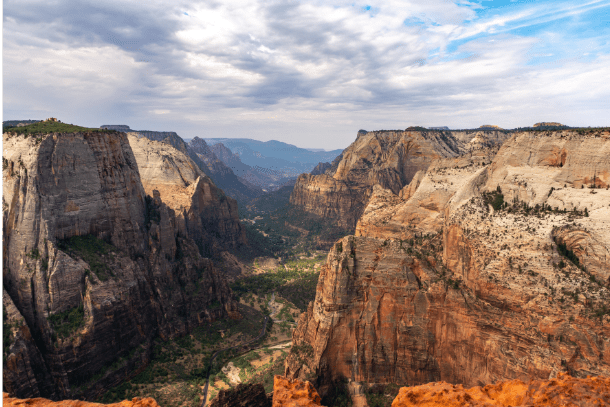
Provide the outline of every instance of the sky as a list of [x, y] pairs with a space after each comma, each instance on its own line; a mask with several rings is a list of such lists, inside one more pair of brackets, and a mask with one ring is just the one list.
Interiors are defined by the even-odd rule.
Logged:
[[573, 126], [610, 126], [610, 0], [596, 1], [474, 0], [376, 1], [259, 0], [225, 1], [3, 0], [3, 120], [58, 118], [64, 122], [93, 127], [109, 124], [125, 124], [136, 130], [175, 131], [182, 137], [242, 137], [263, 140], [279, 140], [307, 148], [343, 149], [356, 139], [357, 130], [403, 129], [409, 126], [469, 128], [490, 124], [506, 128], [529, 126], [542, 121], [554, 121]]

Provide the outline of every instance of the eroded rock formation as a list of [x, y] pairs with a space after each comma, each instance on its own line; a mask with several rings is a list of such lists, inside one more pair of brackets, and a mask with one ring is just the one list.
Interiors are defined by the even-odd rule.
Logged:
[[171, 146], [160, 142], [130, 135], [129, 141], [135, 157], [146, 195], [153, 196], [153, 190], [159, 190], [161, 200], [176, 213], [176, 225], [182, 234], [195, 240], [204, 253], [211, 253], [234, 248], [246, 244], [245, 230], [239, 221], [237, 203], [234, 199], [227, 197], [191, 159]]
[[201, 256], [195, 241], [181, 232], [180, 215], [162, 201], [160, 192], [153, 190], [153, 198], [147, 198], [138, 170], [137, 160], [124, 133], [85, 133], [53, 134], [31, 137], [4, 134], [3, 177], [3, 292], [5, 336], [3, 386], [11, 394], [19, 397], [94, 398], [148, 364], [154, 337], [169, 338], [185, 334], [202, 323], [234, 314], [237, 309], [225, 280], [210, 260]]
[[321, 399], [317, 392], [310, 382], [296, 379], [290, 379], [277, 375], [274, 378], [273, 407], [310, 407], [321, 406]]
[[10, 397], [7, 393], [3, 393], [3, 407], [20, 407], [24, 406], [39, 407], [160, 407], [155, 400], [151, 398], [141, 398], [137, 397], [132, 399], [131, 401], [125, 400], [118, 403], [104, 404], [83, 401], [75, 400], [70, 400], [54, 401], [43, 398], [21, 399]]
[[290, 199], [292, 204], [333, 221], [344, 227], [353, 228], [363, 212], [370, 198], [374, 186], [378, 185], [397, 194], [410, 182], [419, 171], [425, 171], [433, 161], [442, 158], [456, 157], [474, 149], [487, 148], [500, 144], [507, 138], [507, 133], [498, 131], [488, 132], [481, 131], [459, 132], [435, 131], [380, 131], [376, 132], [359, 132], [356, 140], [320, 175], [303, 174], [299, 176]]
[[525, 382], [518, 380], [514, 380], [487, 385], [483, 387], [478, 386], [466, 389], [459, 385], [453, 385], [443, 382], [431, 383], [421, 386], [401, 388], [399, 394], [393, 402], [391, 407], [461, 407], [465, 405], [475, 407], [508, 407], [517, 406], [546, 407], [560, 407], [569, 406], [576, 407], [603, 406], [610, 405], [610, 378], [596, 377], [576, 378], [560, 373], [557, 378], [549, 380], [536, 380]]
[[356, 382], [414, 384], [440, 380], [472, 386], [510, 379], [547, 379], [566, 371], [577, 377], [592, 375], [610, 376], [610, 297], [608, 251], [610, 247], [610, 191], [606, 189], [610, 167], [610, 132], [583, 135], [566, 131], [542, 133], [517, 133], [498, 150], [485, 148], [454, 158], [438, 159], [413, 179], [414, 184], [398, 191], [377, 184], [356, 229], [356, 236], [346, 237], [335, 244], [320, 275], [315, 301], [300, 318], [286, 366], [287, 376], [313, 380], [323, 395], [335, 380], [346, 378]]

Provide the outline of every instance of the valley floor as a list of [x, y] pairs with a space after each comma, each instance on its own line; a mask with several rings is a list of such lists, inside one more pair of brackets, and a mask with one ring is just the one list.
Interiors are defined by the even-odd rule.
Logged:
[[249, 272], [236, 278], [231, 284], [234, 295], [239, 299], [240, 320], [222, 320], [195, 329], [190, 335], [174, 340], [164, 341], [157, 337], [150, 365], [130, 380], [108, 391], [97, 401], [106, 403], [139, 397], [152, 397], [162, 406], [201, 407], [206, 373], [210, 358], [217, 350], [249, 342], [260, 333], [265, 315], [272, 317], [265, 336], [251, 351], [240, 355], [236, 349], [220, 353], [212, 365], [206, 404], [214, 398], [220, 390], [233, 387], [240, 383], [262, 383], [268, 393], [272, 391], [274, 375], [284, 373], [284, 361], [290, 349], [292, 331], [299, 315], [314, 298], [320, 267], [324, 263], [326, 253], [321, 251], [309, 256], [305, 253], [296, 256], [298, 260], [282, 262], [272, 258], [258, 258], [243, 267]]

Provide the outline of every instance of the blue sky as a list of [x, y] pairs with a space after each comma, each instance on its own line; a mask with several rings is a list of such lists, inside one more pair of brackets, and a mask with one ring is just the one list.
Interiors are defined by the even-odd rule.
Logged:
[[609, 126], [610, 68], [610, 0], [596, 1], [454, 0], [361, 2], [288, 0], [284, 1], [166, 1], [6, 0], [3, 4], [3, 120], [56, 116], [64, 121], [95, 127], [104, 124], [127, 124], [136, 129], [176, 131], [183, 137], [248, 137], [264, 140], [275, 139], [306, 147], [332, 149], [345, 147], [355, 139], [358, 129], [399, 129], [413, 125], [470, 128], [492, 123], [506, 128], [530, 125], [539, 121], [557, 121], [570, 125]]

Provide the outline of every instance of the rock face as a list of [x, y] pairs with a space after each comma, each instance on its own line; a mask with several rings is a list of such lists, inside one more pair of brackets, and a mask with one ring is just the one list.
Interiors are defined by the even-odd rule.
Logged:
[[215, 146], [210, 147], [203, 139], [196, 137], [188, 143], [188, 148], [199, 157], [207, 167], [214, 182], [231, 196], [238, 200], [243, 204], [249, 203], [252, 199], [261, 195], [263, 191], [260, 187], [243, 179], [237, 168], [230, 166], [217, 156]]
[[327, 169], [331, 168], [331, 164], [326, 162], [321, 162], [309, 173], [312, 175], [319, 175], [324, 174]]
[[[237, 309], [225, 280], [210, 260], [201, 256], [195, 241], [182, 232], [181, 215], [162, 201], [160, 193], [153, 189], [153, 198], [147, 197], [138, 172], [138, 164], [125, 133], [88, 133], [50, 134], [35, 138], [5, 134], [3, 164], [3, 301], [6, 312], [3, 320], [5, 331], [3, 385], [10, 394], [18, 397], [93, 398], [147, 364], [155, 337], [169, 338], [185, 334], [200, 324], [234, 314]], [[192, 190], [203, 187], [201, 177]], [[179, 171], [187, 171], [174, 161]]]
[[153, 190], [159, 190], [161, 200], [176, 213], [176, 225], [183, 236], [192, 238], [198, 245], [203, 253], [211, 254], [246, 244], [245, 230], [239, 221], [237, 205], [235, 200], [226, 196], [198, 167], [189, 157], [169, 145], [142, 137], [130, 135], [129, 140], [139, 169], [140, 175], [146, 194], [153, 196]]
[[[358, 137], [324, 173], [319, 175], [303, 174], [299, 176], [289, 202], [307, 211], [328, 218], [344, 227], [353, 228], [367, 205], [375, 184], [396, 194], [405, 186], [409, 184], [418, 171], [425, 171], [435, 159], [455, 157], [475, 148], [490, 147], [504, 141], [507, 133], [499, 132], [459, 132], [433, 131], [380, 131], [358, 133]], [[468, 144], [474, 139], [478, 140], [473, 144]]]
[[577, 407], [600, 406], [610, 405], [610, 379], [601, 377], [575, 378], [560, 373], [558, 378], [550, 380], [537, 380], [526, 382], [519, 380], [514, 380], [481, 387], [477, 386], [466, 390], [460, 385], [452, 385], [444, 382], [428, 384], [410, 388], [401, 388], [399, 394], [393, 402], [391, 407], [459, 407], [467, 405], [474, 407], [507, 407], [512, 406], [555, 407], [572, 406]]
[[47, 407], [117, 407], [160, 407], [155, 400], [151, 398], [133, 398], [131, 401], [125, 400], [119, 403], [104, 404], [75, 400], [52, 401], [48, 399], [41, 398], [27, 399], [21, 399], [9, 397], [8, 393], [3, 393], [3, 406], [8, 407], [18, 406]]
[[273, 407], [308, 407], [321, 406], [321, 399], [317, 392], [310, 382], [296, 379], [288, 379], [278, 375], [275, 375], [274, 380]]
[[236, 174], [242, 183], [249, 185], [255, 188], [263, 189], [267, 191], [272, 190], [276, 190], [280, 186], [285, 183], [296, 179], [296, 177], [287, 177], [286, 174], [278, 169], [273, 169], [256, 166], [251, 166], [246, 164], [241, 161], [239, 154], [233, 152], [222, 143], [215, 143], [210, 148], [215, 155], [220, 160]]
[[231, 169], [222, 163], [214, 154], [210, 149], [205, 141], [196, 137], [188, 144], [174, 132], [134, 131], [126, 133], [130, 136], [141, 138], [146, 138], [153, 141], [158, 141], [170, 145], [191, 159], [197, 166], [202, 171], [211, 178], [216, 186], [220, 188], [228, 195], [235, 199], [247, 202], [262, 192], [255, 187], [244, 185], [236, 176]]
[[[377, 185], [356, 229], [356, 236], [347, 236], [335, 244], [320, 275], [315, 300], [301, 317], [293, 336], [293, 349], [286, 362], [286, 376], [313, 379], [322, 395], [335, 380], [346, 378], [356, 382], [414, 384], [441, 380], [470, 387], [510, 379], [548, 379], [565, 370], [577, 378], [589, 375], [610, 376], [610, 296], [608, 251], [610, 247], [610, 190], [606, 189], [610, 164], [610, 132], [601, 132], [585, 136], [569, 131], [541, 133], [516, 133], [498, 149], [475, 150], [459, 157], [438, 159], [413, 179], [415, 183], [398, 192]], [[598, 188], [580, 188], [595, 177]]]

